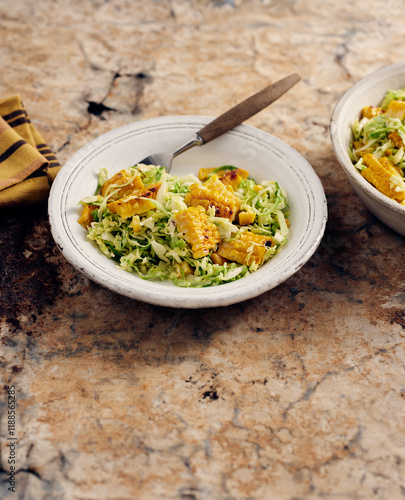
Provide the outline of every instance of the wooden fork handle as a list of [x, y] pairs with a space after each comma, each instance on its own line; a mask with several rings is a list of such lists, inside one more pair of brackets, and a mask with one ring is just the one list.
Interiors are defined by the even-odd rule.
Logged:
[[295, 73], [275, 83], [268, 86], [245, 100], [229, 110], [202, 128], [197, 134], [202, 139], [203, 143], [207, 143], [212, 140], [237, 126], [263, 109], [279, 98], [293, 86], [301, 80], [301, 77]]

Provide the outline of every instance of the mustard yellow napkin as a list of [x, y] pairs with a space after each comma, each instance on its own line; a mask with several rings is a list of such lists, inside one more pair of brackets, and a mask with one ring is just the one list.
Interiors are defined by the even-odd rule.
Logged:
[[51, 184], [61, 166], [43, 138], [30, 121], [19, 95], [14, 95], [0, 100], [0, 207], [26, 206], [46, 201], [48, 197]]

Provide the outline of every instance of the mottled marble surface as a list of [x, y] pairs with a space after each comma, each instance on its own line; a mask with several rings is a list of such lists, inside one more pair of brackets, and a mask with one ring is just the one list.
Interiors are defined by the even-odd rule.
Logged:
[[[88, 141], [117, 126], [149, 117], [182, 114], [216, 115], [267, 84], [297, 70], [303, 81], [284, 99], [247, 121], [285, 140], [309, 160], [323, 183], [328, 200], [329, 220], [324, 238], [317, 252], [303, 268], [279, 287], [253, 300], [224, 308], [194, 311], [156, 307], [119, 296], [87, 280], [61, 256], [50, 235], [46, 207], [0, 213], [1, 347], [1, 498], [33, 500], [240, 500], [371, 500], [399, 500], [405, 497], [405, 312], [404, 239], [375, 219], [358, 200], [333, 156], [328, 129], [330, 115], [339, 96], [366, 73], [403, 59], [405, 6], [401, 1], [246, 1], [230, 0], [156, 1], [2, 0], [0, 7], [0, 96], [20, 92], [32, 120], [63, 162]], [[15, 386], [17, 422], [16, 493], [8, 492], [7, 386]]]

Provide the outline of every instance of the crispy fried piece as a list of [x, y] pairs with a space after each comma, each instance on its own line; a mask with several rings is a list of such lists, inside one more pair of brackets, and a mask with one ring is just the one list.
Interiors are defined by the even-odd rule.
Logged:
[[234, 189], [235, 189], [240, 185], [241, 181], [247, 178], [249, 174], [246, 170], [238, 168], [238, 169], [229, 170], [224, 174], [219, 176], [219, 180], [226, 185], [230, 185]]
[[210, 250], [214, 248], [221, 240], [218, 230], [215, 224], [211, 223], [205, 213], [202, 207], [196, 206], [198, 207], [190, 207], [177, 213], [173, 219], [176, 225], [177, 230], [190, 245], [193, 255], [193, 257], [197, 259], [209, 254]]
[[256, 216], [255, 213], [243, 211], [239, 213], [238, 217], [239, 221], [239, 225], [243, 226], [244, 225], [249, 225], [253, 223], [255, 219]]
[[109, 199], [116, 200], [125, 196], [131, 195], [134, 192], [144, 188], [144, 185], [139, 175], [132, 179], [133, 176], [129, 176], [125, 169], [116, 174], [104, 183], [100, 191], [100, 195], [104, 196], [117, 190], [118, 188], [118, 192]]
[[384, 112], [382, 108], [373, 106], [367, 106], [369, 107], [364, 107], [362, 110], [361, 115], [362, 119], [364, 117], [370, 119], [378, 115], [378, 114], [382, 114]]
[[386, 113], [384, 114], [390, 118], [397, 118], [401, 120], [402, 121], [405, 117], [405, 102], [403, 101], [398, 101], [394, 100], [389, 103]]
[[396, 169], [388, 159], [387, 157], [377, 158], [372, 154], [368, 154], [364, 156], [363, 161], [367, 168], [361, 171], [361, 175], [373, 185], [381, 192], [390, 198], [402, 204], [405, 200], [405, 191], [396, 191], [395, 186], [392, 181], [392, 177], [398, 177], [402, 180], [401, 176]]
[[84, 204], [81, 216], [78, 220], [79, 224], [86, 229], [89, 227], [94, 220], [92, 213], [93, 211], [98, 209], [98, 207], [93, 205], [88, 204]]
[[404, 145], [402, 140], [400, 136], [397, 131], [392, 131], [394, 132], [389, 133], [387, 137], [391, 140], [395, 147], [398, 148], [402, 147]]
[[[221, 181], [227, 185], [231, 185], [235, 190], [242, 180], [248, 178], [249, 172], [245, 170], [240, 168], [235, 169], [230, 169], [221, 171], [216, 174]], [[202, 181], [206, 181], [211, 174], [213, 174], [216, 168], [201, 168], [199, 171], [198, 178]]]
[[205, 210], [212, 206], [214, 207], [216, 216], [227, 218], [232, 222], [240, 208], [241, 202], [218, 178], [214, 173], [204, 184], [195, 183], [190, 186], [190, 192], [185, 196], [184, 200], [187, 205], [195, 207], [202, 206]]
[[140, 198], [146, 198], [155, 199], [158, 191], [161, 185], [161, 181], [150, 185], [140, 190], [136, 191], [132, 194], [115, 201], [108, 203], [107, 206], [112, 212], [117, 214], [124, 218], [133, 217], [131, 216], [143, 214], [151, 210], [155, 209], [155, 205], [153, 202]]
[[243, 231], [236, 240], [227, 241], [222, 241], [219, 246], [217, 252], [221, 257], [248, 266], [254, 265], [259, 266], [262, 264], [267, 248], [273, 244], [272, 239], [266, 236], [256, 234], [249, 231]]

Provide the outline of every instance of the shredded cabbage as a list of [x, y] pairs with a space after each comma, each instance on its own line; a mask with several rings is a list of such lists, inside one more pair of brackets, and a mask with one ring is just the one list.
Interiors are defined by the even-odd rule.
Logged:
[[352, 125], [352, 139], [349, 145], [349, 155], [354, 166], [359, 172], [363, 171], [366, 167], [363, 162], [363, 156], [367, 153], [371, 153], [378, 159], [385, 157], [397, 168], [399, 175], [390, 181], [396, 185], [395, 190], [404, 190], [405, 172], [405, 156], [404, 152], [405, 136], [405, 119], [393, 118], [385, 114], [389, 105], [393, 100], [398, 101], [405, 101], [405, 89], [398, 90], [388, 90], [385, 94], [379, 108], [374, 108], [376, 114], [370, 118], [363, 116], [359, 119], [355, 120]]
[[[212, 252], [201, 258], [194, 258], [189, 244], [177, 231], [173, 218], [177, 212], [188, 209], [184, 199], [190, 191], [189, 185], [202, 182], [193, 174], [182, 177], [169, 174], [160, 166], [137, 165], [125, 170], [131, 180], [139, 174], [145, 187], [159, 181], [161, 184], [155, 199], [139, 197], [151, 201], [155, 208], [144, 213], [124, 218], [110, 210], [108, 205], [122, 185], [113, 184], [106, 189], [107, 196], [101, 196], [100, 189], [109, 178], [106, 168], [100, 170], [96, 194], [82, 199], [79, 203], [83, 205], [90, 205], [94, 208], [91, 221], [87, 227], [87, 239], [94, 243], [107, 258], [114, 259], [119, 267], [129, 272], [133, 272], [143, 279], [150, 280], [171, 280], [176, 286], [187, 287], [202, 287], [218, 285], [240, 279], [255, 271], [258, 266], [254, 264], [249, 266], [230, 261], [218, 264], [211, 258]], [[216, 216], [214, 207], [208, 207], [206, 213], [208, 220], [217, 226], [221, 240], [232, 240], [239, 232], [248, 230], [254, 233], [272, 237], [272, 246], [266, 249], [264, 262], [273, 257], [287, 241], [289, 208], [286, 193], [275, 181], [263, 181], [259, 187], [254, 180], [248, 178], [241, 181], [234, 193], [241, 201], [241, 210], [254, 214], [254, 221], [250, 224], [242, 226], [225, 218]], [[225, 166], [216, 170], [220, 176], [222, 170], [230, 170], [236, 167]]]

